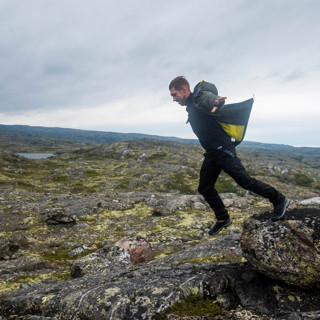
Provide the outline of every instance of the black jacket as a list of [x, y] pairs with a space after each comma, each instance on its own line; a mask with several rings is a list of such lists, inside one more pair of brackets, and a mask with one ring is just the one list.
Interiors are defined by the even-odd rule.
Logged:
[[194, 132], [197, 136], [204, 149], [208, 152], [218, 149], [224, 149], [231, 150], [243, 140], [245, 134], [254, 99], [251, 99], [238, 103], [224, 105], [224, 102], [218, 105], [218, 109], [213, 114], [211, 111], [214, 105], [215, 100], [219, 98], [217, 89], [214, 84], [202, 81], [196, 85], [193, 93], [190, 94], [187, 101], [187, 111], [189, 115], [189, 121]]
[[188, 98], [186, 104], [187, 104], [188, 120], [191, 126], [193, 131], [197, 136], [202, 147], [208, 152], [212, 152], [218, 149], [234, 150], [234, 145], [231, 140], [231, 138], [223, 129], [221, 125], [217, 122], [216, 118], [211, 116], [195, 106], [194, 103], [194, 96], [192, 92]]

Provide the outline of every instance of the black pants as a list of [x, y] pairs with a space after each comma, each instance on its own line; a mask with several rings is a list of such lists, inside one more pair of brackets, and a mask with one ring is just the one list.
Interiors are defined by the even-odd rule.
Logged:
[[269, 199], [270, 202], [276, 205], [284, 199], [284, 197], [281, 193], [271, 186], [249, 176], [246, 170], [237, 156], [235, 150], [226, 152], [221, 150], [211, 153], [206, 153], [200, 172], [200, 180], [198, 190], [200, 194], [202, 194], [213, 210], [216, 216], [217, 220], [225, 220], [229, 216], [222, 200], [214, 186], [218, 177], [222, 170], [226, 172], [230, 176], [243, 188], [253, 192], [265, 198]]

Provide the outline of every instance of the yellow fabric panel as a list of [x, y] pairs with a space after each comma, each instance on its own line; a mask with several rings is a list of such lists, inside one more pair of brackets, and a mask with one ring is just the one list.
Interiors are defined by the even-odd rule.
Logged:
[[228, 124], [220, 122], [219, 123], [227, 134], [232, 137], [237, 141], [241, 141], [244, 134], [244, 132], [245, 126], [241, 125], [236, 125]]

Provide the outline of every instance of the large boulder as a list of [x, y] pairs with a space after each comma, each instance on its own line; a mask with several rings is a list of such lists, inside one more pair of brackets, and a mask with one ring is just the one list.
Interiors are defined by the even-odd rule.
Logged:
[[320, 210], [308, 208], [296, 209], [287, 212], [285, 216], [285, 220], [274, 222], [270, 220], [270, 213], [267, 212], [260, 215], [255, 215], [246, 220], [243, 226], [243, 232], [241, 240], [241, 245], [244, 256], [251, 265], [258, 271], [274, 279], [283, 281], [288, 284], [297, 286], [303, 288], [309, 288], [315, 286], [320, 287]]

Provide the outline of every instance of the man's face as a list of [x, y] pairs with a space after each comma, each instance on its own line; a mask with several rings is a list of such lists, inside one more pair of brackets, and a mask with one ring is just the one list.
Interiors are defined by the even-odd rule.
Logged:
[[182, 106], [186, 105], [186, 102], [188, 97], [190, 93], [185, 87], [182, 87], [181, 90], [177, 90], [173, 87], [174, 88], [170, 89], [170, 95], [172, 96], [173, 100], [174, 101], [178, 103]]

